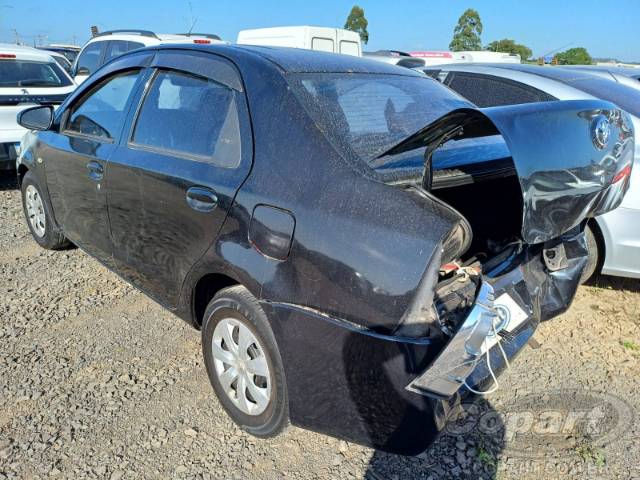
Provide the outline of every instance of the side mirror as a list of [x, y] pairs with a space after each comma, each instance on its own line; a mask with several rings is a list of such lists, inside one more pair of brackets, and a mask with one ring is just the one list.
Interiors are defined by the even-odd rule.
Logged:
[[81, 67], [76, 70], [75, 75], [89, 76], [91, 74], [90, 70], [86, 67]]
[[17, 118], [17, 123], [24, 128], [31, 130], [42, 130], [40, 131], [48, 130], [52, 126], [54, 117], [53, 113], [54, 111], [52, 106], [36, 106], [34, 107], [28, 108], [18, 113]]

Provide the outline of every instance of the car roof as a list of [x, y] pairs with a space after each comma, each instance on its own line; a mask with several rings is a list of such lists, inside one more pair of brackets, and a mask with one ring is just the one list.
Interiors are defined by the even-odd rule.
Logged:
[[516, 64], [490, 63], [477, 63], [461, 62], [463, 63], [443, 64], [417, 68], [416, 70], [425, 71], [437, 71], [470, 72], [487, 75], [491, 75], [511, 80], [525, 84], [545, 92], [561, 100], [588, 99], [596, 98], [581, 90], [554, 79], [550, 79], [541, 75], [534, 70], [523, 70], [512, 68], [503, 68], [507, 65], [518, 65]]
[[613, 79], [606, 79], [587, 71], [576, 69], [569, 69], [561, 67], [520, 64], [484, 64], [460, 63], [440, 66], [440, 68], [424, 68], [420, 70], [464, 71], [489, 74], [515, 80], [532, 86], [548, 93], [562, 100], [589, 98], [600, 98], [612, 102], [635, 116], [640, 118], [640, 91], [617, 82]]
[[29, 47], [19, 45], [0, 43], [0, 54], [14, 54], [17, 59], [45, 62], [49, 63], [54, 62], [54, 60], [49, 52]]
[[618, 74], [635, 78], [640, 78], [640, 67], [623, 67], [615, 65], [572, 65], [570, 66], [562, 66], [562, 68], [569, 69], [575, 69], [580, 70], [591, 71], [606, 72], [614, 74]]
[[230, 59], [246, 57], [258, 57], [270, 63], [286, 73], [354, 73], [387, 74], [408, 76], [423, 77], [420, 73], [404, 68], [365, 58], [342, 54], [286, 47], [259, 46], [230, 44], [214, 44], [206, 45], [184, 44], [162, 44], [150, 48], [161, 50], [176, 48], [198, 51], [207, 51], [225, 56]]

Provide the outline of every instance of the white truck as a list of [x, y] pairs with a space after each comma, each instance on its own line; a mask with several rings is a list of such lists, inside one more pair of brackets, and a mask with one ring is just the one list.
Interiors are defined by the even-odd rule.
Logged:
[[289, 26], [285, 27], [277, 27], [243, 30], [238, 33], [237, 44], [290, 47], [346, 54], [356, 56], [362, 56], [362, 50], [360, 37], [358, 33], [342, 29], [325, 27], [303, 26]]

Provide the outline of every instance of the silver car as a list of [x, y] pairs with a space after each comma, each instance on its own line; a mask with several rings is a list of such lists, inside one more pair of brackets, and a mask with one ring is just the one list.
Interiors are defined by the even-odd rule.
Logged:
[[[425, 73], [439, 80], [480, 107], [487, 107], [559, 100], [574, 100], [600, 98], [614, 103], [631, 114], [635, 130], [640, 130], [640, 91], [582, 69], [571, 69], [530, 65], [492, 64], [451, 64], [419, 69]], [[605, 274], [627, 277], [640, 278], [640, 145], [636, 141], [634, 165], [631, 176], [631, 186], [620, 207], [604, 215], [589, 220], [586, 230], [590, 246], [590, 261], [584, 272], [583, 281], [599, 271]]]

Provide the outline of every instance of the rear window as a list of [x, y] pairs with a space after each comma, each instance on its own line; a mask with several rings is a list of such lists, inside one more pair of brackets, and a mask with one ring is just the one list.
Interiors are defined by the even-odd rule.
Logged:
[[377, 74], [351, 74], [347, 73], [325, 74], [305, 74], [292, 74], [289, 79], [293, 90], [311, 117], [333, 145], [346, 156], [363, 161], [371, 168], [381, 167], [378, 157], [401, 141], [450, 111], [462, 107], [470, 107], [469, 103], [430, 77]]
[[57, 63], [52, 63], [22, 60], [0, 60], [0, 87], [63, 87], [71, 85], [73, 83]]

